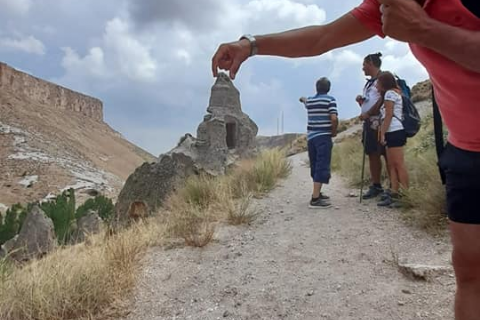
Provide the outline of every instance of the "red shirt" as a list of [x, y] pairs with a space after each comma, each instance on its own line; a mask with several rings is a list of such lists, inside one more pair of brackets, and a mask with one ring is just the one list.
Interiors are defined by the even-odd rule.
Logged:
[[[480, 73], [471, 71], [461, 66], [449, 59], [427, 48], [414, 44], [410, 44], [411, 51], [427, 70], [433, 84], [437, 101], [444, 121], [449, 131], [449, 142], [459, 148], [466, 150], [480, 152]], [[423, 8], [430, 17], [446, 24], [473, 31], [480, 31], [480, 19], [463, 6], [461, 0], [427, 0]], [[381, 14], [379, 9], [380, 5], [376, 0], [365, 0], [362, 4], [353, 10], [352, 14], [362, 23], [381, 37], [385, 37], [382, 31]], [[472, 59], [480, 59], [472, 55]]]

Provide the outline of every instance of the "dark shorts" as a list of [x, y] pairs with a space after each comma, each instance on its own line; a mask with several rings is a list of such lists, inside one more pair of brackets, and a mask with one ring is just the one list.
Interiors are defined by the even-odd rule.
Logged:
[[480, 224], [480, 212], [479, 203], [476, 198], [480, 196], [480, 152], [473, 152], [460, 149], [448, 143], [441, 157], [439, 163], [441, 168], [445, 171], [446, 177], [447, 207], [449, 219], [454, 222], [469, 224]]
[[365, 148], [365, 152], [367, 155], [378, 154], [385, 154], [385, 149], [379, 142], [378, 135], [378, 131], [371, 128], [368, 120], [364, 122], [363, 129], [362, 143], [363, 143]]
[[407, 142], [407, 138], [405, 130], [397, 130], [399, 131], [389, 132], [385, 133], [386, 146], [392, 148], [405, 146], [406, 142]]
[[312, 139], [308, 140], [308, 151], [310, 163], [311, 175], [313, 181], [319, 183], [328, 184], [331, 176], [330, 169], [332, 149], [333, 145], [331, 135], [326, 135], [324, 136], [318, 136]]

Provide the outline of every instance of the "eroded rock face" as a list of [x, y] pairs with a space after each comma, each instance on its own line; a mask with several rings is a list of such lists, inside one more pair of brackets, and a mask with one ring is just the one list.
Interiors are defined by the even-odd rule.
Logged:
[[116, 222], [122, 225], [129, 220], [128, 213], [130, 205], [135, 202], [144, 202], [152, 213], [163, 203], [169, 193], [175, 190], [176, 186], [191, 174], [207, 173], [213, 175], [219, 175], [224, 174], [226, 169], [234, 159], [251, 156], [256, 152], [255, 139], [259, 128], [246, 114], [242, 112], [239, 92], [226, 74], [220, 73], [212, 89], [210, 102], [203, 120], [198, 126], [196, 138], [189, 134], [182, 137], [176, 147], [164, 155], [160, 156], [159, 161], [155, 163], [145, 163], [134, 172], [128, 179], [118, 198], [115, 208]]
[[114, 228], [126, 225], [130, 220], [129, 213], [129, 209], [132, 203], [138, 202], [142, 202], [146, 204], [151, 212], [150, 214], [160, 206], [169, 194], [177, 188], [179, 182], [196, 172], [196, 166], [190, 157], [181, 153], [177, 154], [169, 154], [162, 156], [158, 162], [152, 163], [145, 163], [140, 167], [128, 178], [115, 206], [115, 215]]
[[30, 212], [28, 213], [15, 243], [12, 247], [11, 252], [12, 259], [19, 261], [27, 261], [33, 259], [40, 258], [55, 249], [57, 245], [53, 222], [38, 206], [34, 206]]
[[88, 236], [100, 233], [104, 229], [104, 224], [97, 211], [93, 210], [89, 210], [87, 214], [79, 219], [77, 222], [77, 230], [74, 239], [77, 244], [86, 240]]

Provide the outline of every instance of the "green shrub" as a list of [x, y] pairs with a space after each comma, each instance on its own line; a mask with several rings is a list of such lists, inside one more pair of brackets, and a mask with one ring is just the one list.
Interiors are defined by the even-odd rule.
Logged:
[[86, 215], [89, 210], [93, 210], [97, 212], [100, 217], [103, 221], [109, 222], [113, 216], [114, 210], [114, 205], [112, 200], [102, 195], [99, 195], [92, 199], [88, 199], [85, 203], [77, 208], [75, 216], [77, 220]]
[[7, 241], [15, 237], [19, 232], [22, 226], [25, 219], [27, 213], [27, 209], [20, 204], [16, 204], [9, 208], [6, 212], [4, 219], [0, 217], [0, 245], [4, 244]]
[[75, 194], [73, 188], [65, 191], [59, 196], [54, 200], [47, 202], [41, 204], [40, 207], [45, 213], [53, 222], [56, 235], [59, 243], [62, 244], [67, 244], [69, 241], [72, 234], [75, 220]]

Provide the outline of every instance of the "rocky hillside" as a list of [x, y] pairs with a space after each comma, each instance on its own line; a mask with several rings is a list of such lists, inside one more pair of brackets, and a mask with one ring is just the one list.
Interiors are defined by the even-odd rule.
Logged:
[[282, 148], [290, 146], [295, 140], [299, 138], [303, 134], [291, 133], [281, 135], [273, 136], [256, 136], [256, 143], [257, 147], [261, 150], [277, 148]]
[[154, 161], [155, 157], [124, 139], [120, 134], [103, 122], [103, 113], [101, 101], [75, 92], [20, 72], [4, 64], [0, 65], [0, 207], [8, 206], [18, 202], [26, 202], [40, 200], [58, 193], [64, 189], [72, 187], [76, 189], [79, 197], [102, 192], [111, 197], [116, 197], [127, 177], [142, 163]]

